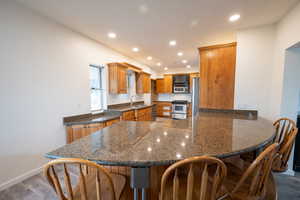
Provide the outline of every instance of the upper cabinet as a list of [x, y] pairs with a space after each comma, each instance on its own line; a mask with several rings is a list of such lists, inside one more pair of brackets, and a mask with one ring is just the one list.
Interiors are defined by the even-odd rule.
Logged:
[[218, 45], [206, 47], [199, 48], [200, 58], [200, 85], [201, 89], [200, 98], [200, 107], [204, 108], [219, 109], [233, 109], [234, 101], [234, 91], [235, 77], [236, 55], [236, 43], [229, 43], [231, 44]]
[[173, 75], [164, 75], [164, 93], [172, 93], [173, 91]]
[[150, 77], [151, 75], [147, 73], [142, 71], [142, 69], [130, 64], [126, 63], [109, 63], [108, 65], [109, 93], [112, 94], [126, 94], [128, 89], [128, 71], [134, 72], [136, 76], [136, 93], [139, 94], [147, 93], [151, 93], [151, 81]]
[[171, 75], [164, 75], [164, 78], [162, 78], [156, 79], [156, 93], [172, 93], [173, 91], [173, 76]]
[[158, 93], [164, 93], [164, 79], [162, 78], [158, 79], [156, 79], [156, 93], [160, 94]]
[[109, 93], [112, 94], [126, 94], [127, 92], [127, 67], [124, 65], [120, 63], [110, 63], [108, 64], [109, 88]]
[[150, 74], [143, 72], [139, 73], [136, 73], [136, 92], [137, 94], [150, 93], [151, 91], [151, 83]]

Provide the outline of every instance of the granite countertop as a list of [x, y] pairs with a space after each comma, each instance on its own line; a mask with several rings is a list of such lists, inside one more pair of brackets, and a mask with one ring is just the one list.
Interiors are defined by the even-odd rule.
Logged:
[[200, 112], [199, 116], [185, 120], [180, 120], [164, 119], [160, 121], [150, 122], [146, 122], [122, 121], [62, 147], [46, 154], [47, 158], [57, 158], [66, 157], [87, 159], [105, 165], [112, 165], [142, 167], [171, 164], [179, 160], [193, 156], [210, 155], [216, 156], [220, 158], [224, 158], [246, 152], [261, 148], [273, 140], [275, 134], [275, 130], [271, 122], [259, 117], [255, 118], [235, 114], [223, 113], [212, 113]]
[[147, 105], [143, 104], [137, 104], [139, 105], [134, 105], [132, 106], [128, 105], [124, 106], [120, 105], [121, 106], [116, 106], [113, 108], [110, 109], [117, 111], [124, 112], [132, 110], [137, 110], [145, 108], [152, 107], [154, 104]]
[[108, 110], [102, 113], [93, 115], [91, 114], [90, 114], [84, 117], [76, 117], [72, 119], [70, 116], [71, 119], [64, 122], [64, 124], [65, 126], [78, 125], [86, 124], [99, 123], [115, 119], [120, 118], [121, 114], [122, 113], [118, 111], [114, 111]]
[[126, 105], [114, 106], [114, 107], [102, 113], [93, 115], [94, 114], [89, 114], [76, 116], [72, 117], [66, 117], [64, 120], [64, 125], [67, 126], [77, 125], [88, 124], [104, 122], [110, 120], [120, 118], [120, 117], [122, 114], [124, 112], [132, 110], [137, 110], [145, 108], [151, 107], [155, 104], [148, 105], [140, 104], [136, 105], [132, 105], [134, 106]]

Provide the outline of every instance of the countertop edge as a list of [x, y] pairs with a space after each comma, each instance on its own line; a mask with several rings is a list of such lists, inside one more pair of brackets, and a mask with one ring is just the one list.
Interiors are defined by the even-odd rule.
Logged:
[[[181, 159], [174, 160], [156, 161], [147, 161], [143, 162], [143, 161], [138, 162], [132, 161], [118, 161], [120, 162], [105, 160], [95, 160], [89, 159], [89, 161], [92, 161], [98, 163], [96, 164], [111, 166], [118, 166], [137, 167], [146, 167], [159, 166], [170, 165], [182, 160], [187, 159], [185, 158]], [[271, 137], [264, 141], [254, 146], [249, 147], [241, 150], [239, 151], [227, 153], [220, 155], [208, 155], [211, 156], [216, 157], [220, 159], [223, 159], [234, 156], [260, 149], [271, 143], [274, 139], [276, 135], [275, 131], [274, 133]], [[48, 154], [43, 155], [47, 158], [52, 159], [66, 158], [66, 157], [50, 155]], [[198, 156], [202, 156], [204, 155], [200, 155]]]
[[64, 123], [65, 126], [80, 125], [90, 124], [99, 123], [106, 122], [110, 120], [117, 119], [121, 117], [121, 113], [119, 114], [117, 114], [113, 116], [108, 116], [104, 118], [106, 119], [102, 119], [91, 121], [94, 119], [87, 119], [87, 121], [80, 121], [68, 122]]

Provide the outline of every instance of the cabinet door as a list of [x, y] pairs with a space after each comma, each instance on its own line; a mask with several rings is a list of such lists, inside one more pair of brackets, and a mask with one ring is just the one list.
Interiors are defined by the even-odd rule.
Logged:
[[164, 75], [164, 93], [172, 93], [173, 91], [173, 80], [172, 75]]
[[144, 74], [143, 81], [143, 92], [146, 93], [150, 93], [151, 91], [151, 82], [150, 75], [148, 74]]
[[70, 143], [83, 137], [91, 134], [104, 128], [104, 123], [92, 123], [94, 124], [82, 125], [78, 125], [68, 126], [67, 129], [67, 143]]
[[85, 126], [84, 135], [84, 136], [89, 135], [98, 131], [102, 129], [103, 127], [104, 129], [104, 123], [95, 123], [93, 124], [89, 124]]
[[200, 93], [200, 107], [204, 108], [219, 109], [233, 109], [234, 101], [234, 92], [235, 76], [236, 54], [236, 42], [231, 44], [221, 45], [209, 47], [204, 47], [199, 49], [201, 58], [200, 61], [201, 92]]
[[191, 117], [192, 115], [192, 104], [190, 103], [188, 103], [188, 116]]
[[104, 122], [106, 123], [106, 127], [113, 125], [113, 124], [118, 122], [121, 120], [119, 119], [115, 119], [111, 120]]
[[147, 120], [150, 121], [152, 120], [152, 109], [154, 108], [150, 107], [152, 108], [148, 108], [147, 116]]
[[85, 129], [84, 131], [85, 126], [83, 125], [75, 125], [71, 126], [68, 126], [67, 129], [67, 143], [70, 143], [78, 139], [79, 139], [85, 135]]
[[131, 111], [123, 112], [122, 116], [122, 120], [127, 121], [134, 121], [135, 119], [135, 111], [133, 110]]
[[127, 93], [127, 68], [120, 63], [109, 63], [108, 66], [108, 70], [109, 88], [109, 93], [114, 94], [122, 94]]
[[156, 82], [156, 93], [160, 94], [158, 93], [164, 93], [164, 79], [157, 79]]
[[143, 78], [142, 73], [135, 73], [136, 81], [136, 93], [138, 94], [142, 94], [143, 92], [143, 85], [142, 87], [143, 83]]
[[151, 84], [150, 75], [146, 73], [142, 72], [141, 73], [137, 73], [136, 76], [136, 91], [138, 94], [149, 93], [151, 92]]
[[127, 68], [123, 67], [118, 67], [118, 92], [119, 94], [123, 94], [127, 93]]

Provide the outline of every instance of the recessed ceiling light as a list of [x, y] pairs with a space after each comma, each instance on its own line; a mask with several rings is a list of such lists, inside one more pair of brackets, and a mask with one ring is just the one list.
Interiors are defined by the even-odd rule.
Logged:
[[116, 38], [116, 33], [112, 32], [109, 32], [108, 35], [109, 38]]
[[240, 19], [240, 15], [239, 14], [235, 14], [231, 16], [230, 15], [229, 21], [234, 22]]
[[177, 54], [178, 56], [182, 56], [183, 54], [183, 52], [178, 52]]
[[157, 66], [161, 66], [161, 63], [159, 62], [158, 61]]
[[171, 40], [169, 43], [170, 46], [175, 46], [177, 44], [176, 40]]
[[135, 47], [133, 48], [132, 49], [133, 52], [138, 52], [139, 50], [139, 48]]
[[182, 157], [181, 154], [177, 153], [176, 156], [178, 159]]
[[164, 70], [168, 70], [168, 67], [165, 67]]
[[148, 55], [147, 60], [152, 60], [152, 58], [153, 57], [149, 56]]
[[182, 63], [185, 63], [183, 64], [187, 63], [187, 60], [182, 60]]
[[188, 65], [185, 67], [190, 68], [191, 68], [191, 65]]

